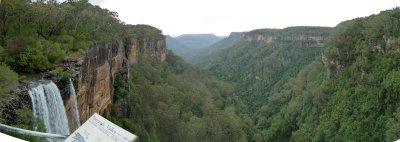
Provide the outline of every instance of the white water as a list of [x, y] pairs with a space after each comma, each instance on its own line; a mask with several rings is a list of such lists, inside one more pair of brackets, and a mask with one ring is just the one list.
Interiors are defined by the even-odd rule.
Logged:
[[74, 123], [76, 127], [74, 128], [79, 128], [80, 126], [80, 117], [78, 109], [77, 100], [77, 98], [74, 86], [70, 78], [69, 81], [70, 93], [71, 97], [70, 95], [72, 102], [72, 116], [73, 114]]
[[38, 86], [31, 88], [28, 92], [32, 102], [33, 113], [35, 117], [41, 118], [44, 122], [46, 128], [46, 132], [48, 133], [65, 135], [69, 135], [69, 129], [68, 122], [65, 109], [62, 98], [60, 92], [58, 88], [54, 83], [50, 81], [50, 83], [44, 84], [39, 84]]

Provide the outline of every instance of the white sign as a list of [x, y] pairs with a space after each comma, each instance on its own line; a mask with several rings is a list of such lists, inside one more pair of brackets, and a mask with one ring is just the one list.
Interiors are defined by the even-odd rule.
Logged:
[[10, 142], [27, 142], [29, 141], [22, 140], [8, 135], [1, 133], [0, 134], [0, 139], [1, 141]]
[[80, 127], [65, 140], [65, 142], [132, 142], [136, 140], [137, 136], [125, 130], [109, 121], [96, 113], [91, 117]]

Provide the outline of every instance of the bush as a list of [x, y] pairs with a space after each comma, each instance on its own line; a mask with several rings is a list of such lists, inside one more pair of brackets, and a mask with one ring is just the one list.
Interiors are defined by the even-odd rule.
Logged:
[[[0, 64], [0, 99], [0, 115], [2, 116], [1, 112], [3, 112], [3, 109], [4, 105], [12, 99], [12, 97], [8, 92], [12, 89], [16, 87], [18, 83], [17, 81], [18, 79], [18, 75], [8, 67]], [[2, 121], [0, 117], [0, 122]]]

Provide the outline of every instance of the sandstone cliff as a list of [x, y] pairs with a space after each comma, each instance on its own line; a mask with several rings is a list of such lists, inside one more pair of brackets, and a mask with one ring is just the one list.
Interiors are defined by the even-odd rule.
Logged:
[[331, 28], [323, 27], [287, 27], [289, 28], [281, 29], [260, 29], [251, 31], [247, 33], [246, 34], [244, 38], [247, 41], [263, 41], [267, 43], [280, 42], [301, 42], [306, 44], [322, 46], [323, 44], [328, 38]]
[[[130, 39], [130, 41], [125, 43], [121, 42], [103, 45], [97, 44], [93, 45], [84, 57], [82, 64], [76, 64], [80, 67], [78, 76], [74, 78], [74, 82], [77, 92], [77, 97], [81, 123], [84, 123], [89, 117], [95, 113], [99, 113], [102, 114], [113, 101], [114, 88], [114, 80], [117, 73], [127, 76], [127, 70], [129, 63], [136, 63], [140, 56], [150, 58], [155, 58], [161, 62], [165, 61], [167, 52], [164, 38], [143, 38], [139, 39]], [[67, 114], [69, 121], [72, 121], [71, 100], [67, 99], [65, 103]], [[75, 130], [74, 126], [70, 125], [71, 131]]]

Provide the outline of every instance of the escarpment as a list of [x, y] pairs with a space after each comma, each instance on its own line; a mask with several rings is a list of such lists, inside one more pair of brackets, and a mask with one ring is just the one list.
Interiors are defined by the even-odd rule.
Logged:
[[263, 41], [267, 43], [280, 42], [301, 42], [312, 45], [322, 46], [323, 44], [328, 38], [331, 28], [326, 27], [287, 27], [289, 28], [281, 29], [260, 29], [251, 31], [247, 33], [246, 33], [245, 37], [244, 37], [246, 41]]
[[[164, 38], [148, 38], [137, 39], [133, 38], [126, 42], [120, 42], [104, 44], [94, 44], [89, 50], [83, 58], [83, 62], [76, 65], [79, 66], [79, 74], [74, 79], [74, 83], [76, 87], [78, 105], [80, 116], [80, 122], [83, 123], [91, 116], [95, 113], [104, 113], [108, 106], [113, 102], [114, 88], [114, 81], [117, 74], [119, 73], [126, 77], [128, 76], [127, 68], [129, 68], [129, 63], [135, 63], [139, 60], [139, 56], [147, 58], [153, 58], [162, 62], [165, 60], [167, 52]], [[65, 103], [68, 118], [70, 122], [72, 117], [72, 112], [71, 110], [72, 106], [70, 97]], [[71, 130], [75, 130], [74, 126], [69, 125]]]

